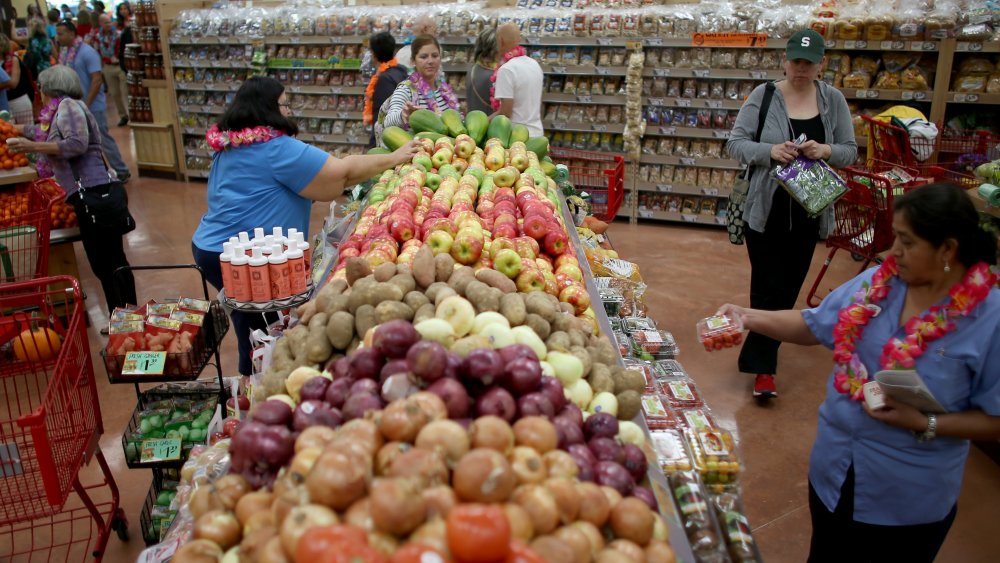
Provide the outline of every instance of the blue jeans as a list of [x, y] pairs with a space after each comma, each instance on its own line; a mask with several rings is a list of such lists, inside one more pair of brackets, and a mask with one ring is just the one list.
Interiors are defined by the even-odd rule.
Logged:
[[115, 140], [110, 136], [106, 111], [98, 111], [90, 110], [96, 120], [102, 136], [102, 148], [111, 166], [117, 173], [119, 177], [129, 174], [128, 168], [121, 155]]
[[[262, 314], [233, 311], [231, 314], [232, 328], [237, 339], [239, 360], [239, 374], [244, 375], [252, 375], [252, 347], [250, 339], [251, 332], [256, 329], [266, 329], [267, 322]], [[208, 252], [198, 247], [192, 243], [192, 251], [196, 264], [203, 270], [206, 280], [217, 289], [223, 289], [220, 260], [218, 252]]]

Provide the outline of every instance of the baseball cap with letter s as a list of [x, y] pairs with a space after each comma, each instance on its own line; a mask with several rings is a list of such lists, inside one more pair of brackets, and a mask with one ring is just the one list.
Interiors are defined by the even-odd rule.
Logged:
[[791, 61], [800, 59], [808, 61], [815, 64], [821, 62], [825, 52], [825, 44], [822, 36], [817, 32], [811, 29], [807, 29], [796, 32], [789, 38], [786, 47], [786, 58]]

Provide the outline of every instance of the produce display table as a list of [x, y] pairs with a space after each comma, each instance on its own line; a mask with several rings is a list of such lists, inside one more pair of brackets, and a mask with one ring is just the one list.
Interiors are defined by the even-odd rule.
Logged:
[[81, 240], [80, 232], [78, 227], [52, 230], [50, 234], [49, 261], [49, 275], [69, 275], [79, 280], [79, 271], [74, 247], [74, 243]]
[[967, 191], [977, 209], [981, 212], [986, 213], [995, 217], [1000, 218], [1000, 207], [988, 205], [990, 204], [983, 199], [976, 189], [971, 189]]
[[37, 173], [34, 168], [28, 167], [20, 167], [8, 170], [0, 170], [0, 186], [34, 181], [38, 178]]

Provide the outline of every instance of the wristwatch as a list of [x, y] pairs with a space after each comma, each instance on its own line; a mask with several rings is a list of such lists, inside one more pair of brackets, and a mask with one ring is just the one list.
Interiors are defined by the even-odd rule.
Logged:
[[917, 440], [922, 443], [931, 441], [936, 437], [937, 419], [935, 413], [931, 413], [927, 415], [928, 418], [927, 427], [924, 432], [917, 434]]

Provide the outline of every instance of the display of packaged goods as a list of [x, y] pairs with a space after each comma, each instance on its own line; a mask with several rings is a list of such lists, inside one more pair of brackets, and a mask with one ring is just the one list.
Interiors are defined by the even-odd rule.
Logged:
[[675, 429], [664, 429], [662, 430], [651, 430], [650, 437], [659, 467], [667, 474], [684, 471], [689, 471], [693, 468], [691, 457], [681, 432]]
[[669, 405], [675, 408], [696, 407], [700, 407], [704, 405], [696, 386], [693, 381], [686, 379], [671, 379], [661, 381], [661, 387]]
[[668, 475], [673, 496], [677, 503], [689, 544], [699, 561], [727, 561], [719, 534], [709, 496], [699, 480], [697, 473], [691, 472], [676, 472]]
[[707, 407], [699, 408], [678, 408], [675, 412], [679, 422], [684, 427], [697, 431], [707, 430], [717, 428], [716, 422]]
[[678, 352], [678, 348], [672, 334], [666, 331], [658, 330], [640, 330], [631, 333], [630, 335], [635, 347], [655, 359], [671, 359], [676, 357]]
[[687, 378], [688, 374], [677, 360], [671, 359], [659, 360], [649, 363], [650, 371], [655, 378], [661, 381], [669, 379], [682, 378]]
[[735, 483], [741, 470], [740, 464], [733, 437], [728, 431], [716, 428], [701, 430], [687, 428], [684, 432], [693, 460], [695, 469], [701, 476], [702, 481], [707, 485], [715, 487], [724, 487]]
[[625, 331], [630, 334], [642, 331], [656, 331], [657, 329], [655, 322], [651, 319], [643, 317], [628, 317], [624, 319]]
[[675, 428], [677, 425], [677, 420], [672, 410], [670, 410], [665, 402], [664, 397], [658, 394], [647, 394], [642, 396], [641, 401], [647, 425], [651, 429], [656, 429]]
[[700, 320], [695, 327], [700, 341], [707, 351], [719, 350], [740, 345], [743, 341], [743, 332], [744, 328], [740, 319], [726, 315], [717, 315]]
[[755, 563], [760, 561], [749, 522], [742, 507], [739, 494], [732, 492], [724, 492], [712, 496], [712, 503], [717, 515], [722, 534], [726, 544], [727, 550], [734, 563]]
[[600, 298], [607, 314], [610, 318], [618, 317], [625, 300], [624, 296], [617, 290], [609, 288], [599, 290]]

